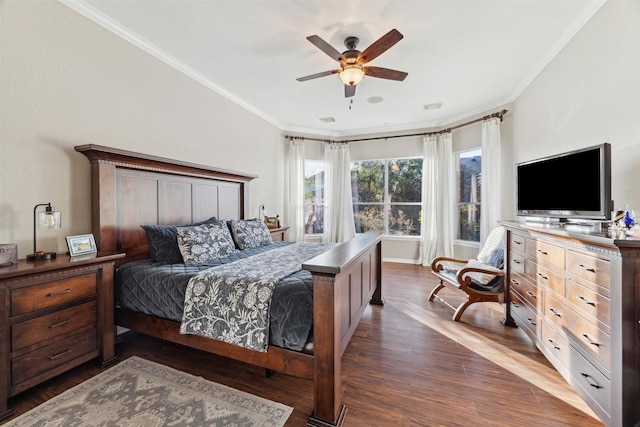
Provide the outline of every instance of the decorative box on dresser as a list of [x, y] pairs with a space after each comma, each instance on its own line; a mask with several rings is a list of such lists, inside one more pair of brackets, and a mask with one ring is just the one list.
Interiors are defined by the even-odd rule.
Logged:
[[555, 224], [537, 224], [502, 222], [507, 230], [507, 251], [505, 323], [514, 322], [522, 328], [553, 365], [607, 426], [640, 427], [640, 296], [640, 237], [611, 238], [608, 231], [595, 227]]
[[96, 359], [99, 365], [105, 366], [115, 361], [113, 287], [114, 263], [125, 254], [110, 254], [86, 255], [73, 258], [62, 254], [53, 259], [34, 261], [21, 260], [13, 266], [0, 269], [0, 299], [3, 309], [0, 320], [0, 419], [11, 415], [12, 410], [8, 408], [7, 399], [31, 387], [92, 359]]

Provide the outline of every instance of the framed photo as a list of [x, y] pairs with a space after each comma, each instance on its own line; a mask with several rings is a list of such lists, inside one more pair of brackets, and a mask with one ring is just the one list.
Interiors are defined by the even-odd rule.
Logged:
[[67, 236], [66, 238], [70, 256], [75, 256], [89, 254], [97, 252], [96, 246], [93, 234], [83, 234], [85, 235]]
[[273, 229], [278, 228], [280, 227], [279, 220], [279, 216], [272, 217], [266, 216], [265, 215], [264, 220], [264, 221], [269, 229]]

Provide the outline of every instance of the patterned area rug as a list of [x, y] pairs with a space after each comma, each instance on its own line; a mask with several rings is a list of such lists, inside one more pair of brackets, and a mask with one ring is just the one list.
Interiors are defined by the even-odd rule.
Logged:
[[6, 427], [44, 426], [49, 427], [81, 427], [85, 426], [144, 427], [174, 426], [277, 427], [283, 426], [293, 410], [291, 407], [208, 381], [162, 365], [139, 358], [134, 356], [65, 392], [7, 423]]

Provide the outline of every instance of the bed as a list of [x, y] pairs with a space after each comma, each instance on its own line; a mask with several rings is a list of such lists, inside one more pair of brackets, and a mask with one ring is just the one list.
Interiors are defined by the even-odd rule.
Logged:
[[[381, 260], [381, 235], [369, 231], [331, 249], [303, 263], [303, 269], [311, 274], [313, 298], [313, 344], [300, 351], [269, 344], [267, 351], [256, 351], [225, 342], [200, 336], [180, 333], [180, 321], [121, 307], [116, 307], [116, 323], [134, 331], [294, 376], [313, 380], [314, 409], [307, 422], [308, 426], [338, 426], [343, 424], [347, 409], [341, 402], [341, 358], [368, 303], [382, 305]], [[126, 253], [116, 267], [131, 263], [143, 263], [151, 257], [143, 224], [192, 224], [213, 217], [239, 221], [250, 216], [248, 192], [251, 181], [258, 176], [95, 145], [82, 145], [74, 148], [89, 159], [91, 165], [92, 231], [100, 251]]]

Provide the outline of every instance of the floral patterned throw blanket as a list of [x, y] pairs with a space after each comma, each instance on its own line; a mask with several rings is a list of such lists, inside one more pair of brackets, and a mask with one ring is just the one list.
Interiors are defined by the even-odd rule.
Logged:
[[279, 280], [301, 269], [302, 263], [326, 251], [336, 245], [323, 243], [294, 243], [289, 245], [258, 254], [245, 259], [204, 270], [190, 279], [186, 292], [183, 317], [180, 330], [181, 334], [195, 334], [223, 341], [257, 351], [266, 352], [268, 347], [269, 329], [269, 311], [273, 290]]

